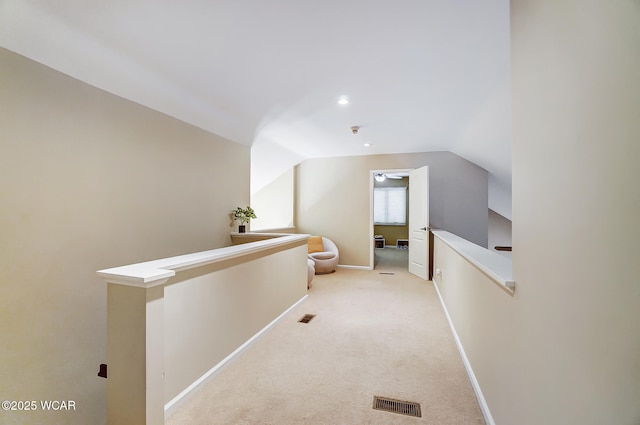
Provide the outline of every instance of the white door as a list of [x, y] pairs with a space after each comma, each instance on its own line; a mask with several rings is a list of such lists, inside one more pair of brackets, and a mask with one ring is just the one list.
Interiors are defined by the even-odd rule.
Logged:
[[410, 171], [409, 183], [409, 272], [426, 280], [428, 279], [429, 261], [429, 247], [428, 228], [429, 224], [428, 183], [428, 167], [425, 167]]

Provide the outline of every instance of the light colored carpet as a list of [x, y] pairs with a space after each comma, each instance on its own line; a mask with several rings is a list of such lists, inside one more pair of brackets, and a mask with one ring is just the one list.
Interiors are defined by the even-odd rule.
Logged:
[[[214, 376], [176, 410], [166, 423], [170, 425], [239, 424], [441, 424], [485, 424], [457, 350], [433, 285], [409, 274], [397, 259], [380, 254], [379, 262], [373, 271], [339, 269], [336, 273], [316, 276], [307, 300], [300, 305]], [[421, 403], [422, 419], [372, 409], [373, 395]], [[308, 325], [297, 322], [306, 313], [317, 315]]]

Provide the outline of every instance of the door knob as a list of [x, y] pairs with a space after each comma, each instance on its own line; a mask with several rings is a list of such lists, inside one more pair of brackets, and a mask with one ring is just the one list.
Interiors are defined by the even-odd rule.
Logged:
[[420, 230], [426, 231], [427, 229], [427, 227], [424, 227], [420, 228]]

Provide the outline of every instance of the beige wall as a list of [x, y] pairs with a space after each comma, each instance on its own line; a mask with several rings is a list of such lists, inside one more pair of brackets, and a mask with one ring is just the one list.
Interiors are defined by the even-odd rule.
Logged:
[[506, 251], [499, 251], [495, 250], [495, 246], [512, 246], [512, 221], [490, 209], [488, 211], [489, 222], [488, 241], [488, 248], [501, 255], [510, 258], [513, 253]]
[[[634, 425], [640, 423], [640, 307], [640, 265], [637, 246], [640, 239], [640, 168], [637, 163], [640, 157], [640, 92], [637, 79], [640, 74], [640, 3], [633, 1], [568, 2], [512, 0], [513, 155], [513, 274], [517, 285], [512, 310], [504, 312], [504, 328], [494, 329], [511, 337], [506, 341], [490, 344], [497, 336], [488, 335], [483, 355], [495, 357], [480, 374], [490, 373], [480, 384], [492, 389], [485, 392], [497, 424], [533, 424]], [[474, 315], [469, 321], [483, 320], [483, 315]], [[486, 304], [489, 313], [494, 305]]]
[[408, 239], [407, 226], [394, 226], [374, 225], [374, 235], [382, 235], [385, 240], [386, 247], [395, 247], [397, 239]]
[[257, 219], [253, 219], [250, 224], [250, 229], [253, 231], [265, 229], [271, 229], [290, 228], [294, 226], [294, 219], [293, 215], [294, 207], [293, 203], [294, 183], [294, 172], [292, 168], [277, 178], [270, 184], [251, 196], [251, 206], [256, 211]]
[[341, 265], [370, 266], [370, 188], [371, 170], [408, 169], [429, 165], [430, 221], [433, 226], [446, 230], [486, 247], [488, 223], [487, 210], [487, 171], [450, 152], [420, 153], [307, 159], [296, 167], [295, 225], [298, 232], [325, 236], [333, 240], [340, 250], [340, 261]]
[[165, 290], [165, 369], [166, 373], [165, 390], [165, 402], [169, 402], [194, 382], [307, 294], [307, 246], [306, 239], [293, 246], [280, 247], [256, 254], [238, 258], [188, 271], [173, 278], [168, 281]]
[[2, 340], [0, 347], [0, 377], [3, 400], [76, 400], [77, 411], [68, 413], [18, 412], [0, 411], [0, 422], [4, 424], [100, 424], [105, 420], [106, 380], [97, 377], [98, 365], [106, 362], [106, 284], [94, 274], [99, 269], [228, 245], [231, 209], [249, 202], [249, 149], [99, 90], [0, 48], [0, 192], [1, 276], [0, 317]]

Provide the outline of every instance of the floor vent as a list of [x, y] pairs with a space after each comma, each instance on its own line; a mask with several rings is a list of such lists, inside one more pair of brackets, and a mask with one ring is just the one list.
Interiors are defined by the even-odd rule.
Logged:
[[373, 409], [378, 410], [410, 416], [417, 417], [421, 417], [421, 409], [419, 403], [397, 400], [393, 399], [374, 396]]
[[315, 316], [316, 315], [310, 314], [306, 314], [297, 322], [304, 323], [309, 323]]
[[393, 272], [379, 272], [379, 274], [390, 275], [395, 275], [395, 273]]

